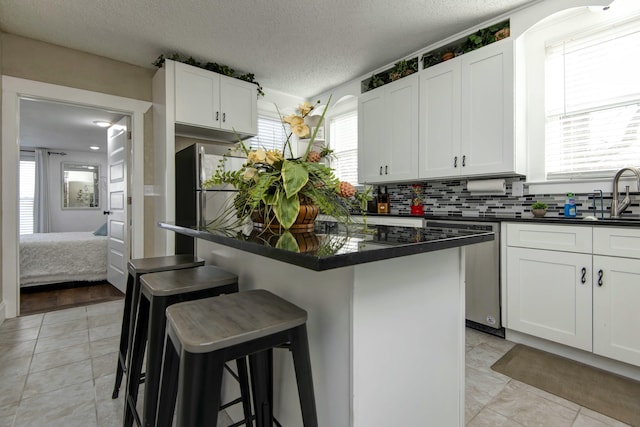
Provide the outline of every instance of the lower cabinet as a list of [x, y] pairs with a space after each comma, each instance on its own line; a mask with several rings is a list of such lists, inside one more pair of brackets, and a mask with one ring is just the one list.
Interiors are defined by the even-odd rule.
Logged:
[[507, 328], [634, 365], [640, 366], [640, 272], [640, 259], [633, 250], [640, 247], [640, 230], [608, 227], [560, 226], [515, 223], [507, 225], [506, 270], [507, 313]]
[[640, 259], [630, 259], [606, 256], [593, 256], [594, 269], [593, 302], [593, 352], [597, 354], [628, 363], [640, 366]]
[[514, 247], [508, 247], [507, 252], [508, 259], [507, 272], [508, 287], [507, 304], [508, 328], [588, 351], [592, 351], [592, 292], [591, 255]]

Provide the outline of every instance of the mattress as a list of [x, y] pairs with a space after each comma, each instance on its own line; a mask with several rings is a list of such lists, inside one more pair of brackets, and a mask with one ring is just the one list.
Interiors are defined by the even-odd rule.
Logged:
[[63, 232], [59, 233], [39, 233], [20, 236], [20, 287], [44, 284], [78, 281], [97, 281], [106, 280], [107, 274], [107, 236], [96, 236], [91, 232]]

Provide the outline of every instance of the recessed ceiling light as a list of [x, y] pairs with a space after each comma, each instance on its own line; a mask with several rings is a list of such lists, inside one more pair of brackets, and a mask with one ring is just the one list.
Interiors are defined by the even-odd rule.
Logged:
[[98, 146], [90, 146], [89, 148], [92, 150], [98, 150], [101, 148]]
[[106, 121], [102, 121], [98, 120], [99, 121], [93, 121], [94, 124], [100, 127], [107, 128], [105, 127], [109, 127], [112, 125], [111, 123]]

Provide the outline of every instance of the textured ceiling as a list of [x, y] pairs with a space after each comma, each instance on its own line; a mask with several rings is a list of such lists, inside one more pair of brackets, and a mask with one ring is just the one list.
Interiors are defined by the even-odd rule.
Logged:
[[319, 0], [295, 2], [278, 0], [231, 0], [214, 2], [210, 0], [59, 0], [53, 1], [31, 0], [0, 0], [0, 30], [150, 68], [153, 61], [162, 53], [191, 55], [200, 60], [220, 63], [244, 72], [252, 72], [263, 87], [302, 97], [310, 97], [365, 74], [440, 40], [511, 10], [540, 0], [337, 0]]

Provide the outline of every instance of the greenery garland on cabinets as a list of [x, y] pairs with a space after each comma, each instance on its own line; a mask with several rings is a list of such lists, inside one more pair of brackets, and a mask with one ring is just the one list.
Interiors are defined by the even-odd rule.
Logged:
[[423, 63], [423, 69], [424, 69], [465, 53], [475, 50], [497, 41], [501, 40], [510, 36], [510, 21], [506, 20], [485, 28], [480, 29], [474, 33], [434, 50], [428, 52], [422, 55], [421, 59]]
[[193, 57], [183, 58], [177, 53], [175, 53], [165, 58], [165, 54], [161, 54], [152, 65], [160, 68], [162, 67], [166, 58], [172, 60], [208, 70], [216, 73], [246, 81], [257, 85], [257, 91], [259, 96], [264, 96], [263, 87], [255, 79], [255, 75], [252, 73], [237, 74], [235, 70], [225, 65], [209, 62], [203, 63], [196, 61]]
[[395, 63], [394, 66], [379, 73], [373, 74], [370, 78], [366, 79], [361, 82], [361, 93], [363, 93], [414, 73], [418, 71], [418, 57], [405, 60], [401, 60]]

